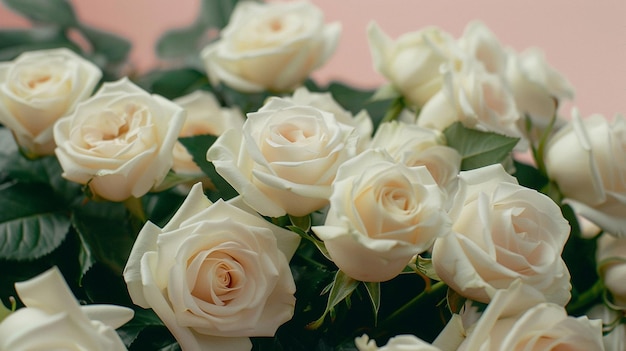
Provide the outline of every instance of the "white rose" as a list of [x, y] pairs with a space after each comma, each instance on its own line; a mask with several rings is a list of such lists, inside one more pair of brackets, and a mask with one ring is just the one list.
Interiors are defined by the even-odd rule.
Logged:
[[[192, 93], [173, 100], [173, 102], [185, 109], [187, 116], [178, 137], [189, 137], [199, 135], [207, 134], [218, 136], [228, 129], [233, 128], [242, 128], [244, 117], [238, 108], [222, 108], [217, 100], [212, 93], [201, 90], [197, 90]], [[176, 173], [197, 175], [202, 174], [201, 170], [193, 160], [191, 156], [180, 142], [177, 142], [174, 148], [174, 162], [172, 168]]]
[[161, 229], [149, 221], [140, 232], [131, 252], [124, 274], [130, 295], [134, 303], [144, 308], [152, 308], [176, 338], [184, 351], [215, 350], [251, 350], [250, 336], [273, 336], [277, 328], [292, 317], [295, 304], [295, 285], [288, 263], [299, 243], [299, 237], [293, 233], [272, 224], [259, 217], [221, 200], [213, 204], [204, 196], [200, 182], [194, 185], [184, 202], [171, 220]]
[[507, 63], [507, 55], [497, 38], [483, 22], [473, 21], [467, 25], [459, 41], [459, 45], [463, 51], [483, 64], [487, 72], [499, 76], [503, 76], [505, 72]]
[[315, 226], [311, 229], [325, 244], [331, 258], [338, 267], [349, 276], [360, 281], [377, 282], [390, 280], [402, 272], [413, 256], [429, 249], [436, 238], [449, 230], [449, 219], [443, 208], [443, 197], [441, 191], [425, 166], [411, 167], [396, 162], [383, 150], [367, 150], [343, 164], [337, 172], [330, 199], [330, 208], [323, 226]]
[[129, 308], [111, 305], [93, 305], [83, 306], [79, 305], [58, 269], [55, 267], [29, 280], [15, 284], [15, 288], [21, 300], [27, 307], [21, 308], [10, 314], [0, 323], [0, 350], [22, 351], [37, 350], [111, 351], [126, 350], [125, 346], [115, 330], [133, 318], [133, 311]]
[[235, 89], [246, 92], [256, 92], [267, 90], [282, 92], [292, 90], [302, 83], [312, 71], [324, 64], [334, 51], [337, 45], [341, 29], [338, 23], [325, 25], [323, 13], [316, 7], [307, 2], [284, 3], [269, 3], [265, 4], [247, 1], [239, 2], [231, 16], [229, 23], [222, 31], [220, 39], [206, 47], [201, 53], [210, 79], [215, 84], [222, 82]]
[[346, 110], [335, 101], [330, 93], [309, 92], [306, 87], [299, 87], [293, 94], [291, 98], [285, 98], [299, 105], [308, 105], [334, 114], [337, 121], [355, 128], [359, 135], [358, 149], [361, 150], [370, 142], [373, 129], [373, 124], [368, 112], [364, 108], [354, 117], [351, 112]]
[[569, 272], [560, 255], [568, 237], [570, 227], [562, 215], [559, 207], [548, 197], [534, 190], [518, 185], [515, 178], [507, 174], [501, 165], [498, 164], [460, 173], [459, 191], [455, 202], [460, 208], [453, 218], [452, 233], [439, 238], [434, 245], [432, 256], [434, 268], [441, 280], [464, 297], [486, 303], [491, 299], [496, 290], [506, 288], [517, 279], [537, 289], [547, 296], [549, 301], [564, 305], [570, 300]]
[[[446, 80], [442, 89], [429, 100], [423, 107], [417, 120], [417, 124], [422, 127], [443, 130], [451, 124], [457, 121], [461, 121], [467, 127], [479, 130], [494, 132], [508, 136], [521, 138], [522, 134], [518, 128], [517, 122], [520, 117], [515, 104], [514, 98], [500, 77], [486, 71], [483, 65], [473, 60], [469, 59], [454, 67], [446, 66], [442, 73]], [[523, 141], [518, 147], [525, 149]]]
[[440, 349], [427, 343], [413, 335], [399, 335], [391, 338], [385, 346], [379, 348], [374, 340], [369, 339], [368, 335], [363, 335], [355, 339], [355, 343], [359, 351], [440, 351]]
[[617, 238], [605, 232], [597, 241], [596, 260], [598, 264], [598, 271], [603, 281], [604, 285], [611, 295], [611, 304], [614, 309], [626, 310], [626, 238]]
[[52, 133], [53, 124], [61, 117], [71, 112], [75, 107], [77, 103], [89, 97], [102, 75], [98, 67], [68, 49], [51, 49], [23, 53], [13, 61], [0, 63], [0, 122], [12, 131], [17, 143], [24, 152], [30, 156], [53, 154], [55, 146]]
[[54, 128], [54, 137], [57, 145], [56, 154], [63, 169], [63, 177], [74, 182], [88, 185], [92, 193], [111, 201], [122, 201], [132, 196], [140, 197], [162, 182], [173, 164], [173, 148], [185, 119], [184, 110], [172, 102], [156, 95], [150, 95], [125, 78], [116, 82], [103, 84], [100, 90], [89, 99], [78, 105], [72, 114], [59, 120]]
[[457, 176], [460, 170], [462, 158], [456, 150], [445, 145], [445, 137], [438, 131], [400, 122], [383, 123], [379, 126], [370, 145], [371, 149], [383, 148], [397, 161], [410, 167], [421, 166], [426, 166], [436, 182], [447, 194], [451, 193], [456, 186]]
[[623, 314], [622, 312], [613, 310], [602, 304], [598, 304], [591, 308], [586, 314], [589, 318], [602, 320], [603, 324], [607, 325], [614, 325], [614, 328], [609, 330], [610, 331], [603, 330], [604, 334], [603, 339], [604, 349], [607, 351], [622, 351], [626, 349], [626, 325], [622, 323], [615, 325], [613, 324], [622, 318]]
[[548, 176], [557, 183], [562, 194], [566, 197], [565, 201], [571, 205], [577, 213], [614, 235], [622, 237], [626, 236], [626, 121], [618, 115], [611, 123], [601, 115], [593, 115], [583, 120], [576, 109], [574, 110], [571, 122], [554, 135], [548, 142], [544, 159]]
[[548, 64], [542, 52], [536, 49], [532, 49], [519, 54], [510, 52], [505, 76], [508, 84], [511, 88], [518, 108], [523, 115], [528, 115], [534, 124], [540, 128], [545, 128], [556, 113], [560, 101], [564, 99], [572, 99], [574, 94], [571, 84], [558, 72]]
[[394, 41], [389, 37], [374, 23], [370, 23], [368, 27], [368, 40], [375, 70], [388, 79], [391, 83], [405, 98], [410, 104], [419, 107], [423, 106], [432, 96], [440, 90], [443, 82], [439, 69], [442, 64], [455, 60], [458, 54], [455, 40], [448, 34], [435, 27], [429, 27], [417, 32], [406, 33]]
[[603, 350], [602, 335], [602, 324], [600, 320], [591, 320], [584, 316], [576, 318], [568, 316], [564, 308], [559, 305], [541, 301], [542, 296], [538, 293], [529, 295], [530, 290], [522, 288], [524, 284], [513, 284], [509, 290], [499, 290], [485, 310], [477, 323], [469, 328], [467, 337], [459, 346], [458, 351], [467, 351], [482, 350], [486, 351], [515, 350], [540, 351], [559, 350], [577, 350], [581, 351], [596, 350]]
[[346, 160], [355, 155], [358, 135], [353, 128], [338, 122], [333, 114], [313, 107], [297, 105], [290, 101], [278, 98], [272, 98], [257, 112], [249, 114], [242, 130], [232, 129], [221, 135], [208, 151], [207, 159], [213, 163], [218, 173], [242, 195], [247, 204], [264, 216], [278, 217], [287, 214], [297, 216], [304, 216], [327, 205], [331, 190], [331, 184], [339, 166]]

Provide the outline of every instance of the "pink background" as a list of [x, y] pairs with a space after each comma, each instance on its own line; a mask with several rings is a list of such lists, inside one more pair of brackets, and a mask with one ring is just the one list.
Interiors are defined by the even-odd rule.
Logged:
[[[533, 46], [540, 47], [545, 53], [548, 61], [568, 79], [576, 89], [575, 102], [566, 104], [562, 113], [569, 116], [569, 108], [575, 104], [584, 115], [596, 113], [612, 116], [617, 113], [626, 114], [626, 0], [517, 0], [513, 1], [491, 0], [426, 0], [311, 0], [325, 12], [328, 21], [342, 22], [343, 31], [337, 52], [323, 68], [314, 73], [314, 78], [323, 83], [334, 79], [363, 87], [376, 87], [385, 81], [373, 69], [365, 32], [369, 21], [376, 21], [384, 31], [394, 38], [405, 32], [415, 31], [427, 25], [435, 25], [458, 37], [470, 20], [481, 20], [497, 35], [502, 44], [520, 51]], [[152, 50], [155, 42], [164, 30], [191, 23], [199, 7], [199, 0], [72, 0], [79, 18], [85, 23], [114, 32], [132, 40], [135, 44], [130, 58], [140, 70], [146, 70], [158, 64]], [[25, 27], [28, 23], [0, 5], [0, 27]]]

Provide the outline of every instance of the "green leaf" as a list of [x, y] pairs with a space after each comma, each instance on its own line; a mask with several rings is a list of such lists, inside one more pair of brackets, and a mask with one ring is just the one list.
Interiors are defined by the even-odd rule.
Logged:
[[[202, 48], [202, 41], [206, 28], [200, 24], [196, 23], [188, 27], [170, 30], [164, 33], [158, 40], [156, 46], [156, 52], [159, 57], [166, 59], [170, 59], [184, 57], [190, 55], [196, 55]], [[216, 1], [216, 3], [220, 3], [220, 1]]]
[[343, 107], [354, 115], [358, 113], [363, 109], [367, 110], [375, 127], [380, 124], [391, 102], [387, 100], [373, 101], [372, 98], [376, 92], [372, 90], [357, 89], [341, 83], [335, 82], [331, 82], [327, 89], [332, 95], [335, 100]]
[[81, 269], [81, 278], [98, 261], [115, 273], [121, 275], [134, 242], [136, 234], [130, 217], [123, 204], [119, 203], [90, 201], [72, 213], [72, 224], [79, 236], [81, 247], [79, 258]]
[[38, 27], [30, 29], [14, 29], [0, 30], [0, 61], [6, 61], [14, 59], [20, 54], [27, 51], [31, 51], [65, 47], [77, 52], [82, 52], [76, 44], [69, 40], [62, 29], [57, 27]]
[[8, 260], [15, 260], [20, 261], [36, 259], [48, 254], [61, 245], [67, 234], [70, 226], [70, 221], [63, 211], [64, 206], [60, 206], [55, 195], [49, 187], [42, 184], [29, 184], [15, 182], [3, 184], [0, 188], [0, 239], [0, 258]]
[[171, 99], [188, 94], [196, 90], [210, 88], [206, 75], [200, 71], [190, 68], [177, 69], [161, 71], [152, 71], [137, 80], [137, 84], [152, 93], [161, 95], [169, 99]]
[[223, 179], [216, 171], [214, 165], [210, 162], [206, 160], [206, 153], [209, 148], [217, 139], [217, 137], [212, 135], [199, 135], [197, 136], [181, 138], [179, 140], [186, 148], [192, 156], [193, 160], [210, 179], [217, 188], [216, 195], [226, 200], [237, 196], [237, 193], [228, 182]]
[[128, 346], [132, 345], [143, 330], [150, 327], [160, 327], [164, 326], [163, 322], [159, 318], [152, 309], [135, 309], [133, 319], [116, 330], [124, 343]]
[[472, 129], [466, 127], [460, 122], [455, 122], [447, 128], [443, 132], [447, 140], [447, 145], [458, 151], [462, 157], [461, 170], [469, 170], [486, 166], [502, 162], [511, 152], [519, 140], [518, 138], [510, 137], [491, 132], [485, 132]]
[[124, 61], [127, 57], [131, 48], [131, 43], [127, 40], [114, 34], [106, 32], [84, 25], [80, 25], [78, 28], [79, 30], [91, 44], [93, 49], [93, 54], [105, 57], [108, 62], [115, 63]]
[[5, 5], [15, 11], [36, 22], [40, 22], [48, 24], [55, 24], [64, 27], [69, 27], [75, 25], [77, 22], [75, 14], [71, 5], [67, 0], [3, 0]]
[[320, 327], [323, 323], [327, 314], [332, 312], [335, 306], [348, 297], [349, 297], [359, 284], [360, 282], [348, 276], [340, 270], [338, 270], [333, 281], [330, 286], [330, 291], [329, 296], [325, 310], [322, 316], [317, 320], [308, 324], [306, 328], [315, 330]]
[[377, 321], [378, 314], [380, 307], [381, 299], [380, 282], [363, 282], [366, 289], [369, 297], [372, 304], [373, 311], [374, 313], [375, 321]]
[[238, 1], [239, 0], [223, 0], [219, 1], [209, 0], [202, 0], [201, 12], [199, 18], [199, 22], [206, 28], [216, 28], [220, 29], [224, 27], [228, 24], [231, 15]]
[[520, 185], [533, 189], [540, 191], [546, 187], [549, 183], [549, 179], [542, 174], [538, 169], [530, 165], [516, 161], [514, 161], [515, 172], [513, 175], [517, 178]]

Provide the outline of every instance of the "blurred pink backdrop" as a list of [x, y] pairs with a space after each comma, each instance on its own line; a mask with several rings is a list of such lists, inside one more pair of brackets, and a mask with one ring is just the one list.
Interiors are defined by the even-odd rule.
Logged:
[[[584, 116], [596, 112], [610, 117], [617, 113], [626, 114], [626, 0], [528, 0], [524, 1], [478, 0], [459, 1], [453, 0], [393, 0], [389, 1], [365, 0], [311, 0], [325, 12], [328, 21], [342, 22], [343, 31], [337, 51], [330, 61], [313, 75], [318, 82], [325, 83], [331, 80], [340, 80], [353, 85], [370, 88], [382, 84], [385, 80], [374, 71], [366, 38], [366, 26], [371, 21], [376, 21], [384, 31], [394, 38], [405, 32], [414, 31], [429, 25], [435, 25], [458, 37], [467, 23], [473, 20], [483, 21], [498, 37], [502, 44], [520, 51], [533, 46], [541, 48], [545, 53], [548, 61], [568, 79], [576, 89], [575, 102], [564, 105], [561, 114], [568, 115], [571, 106], [576, 105]], [[158, 64], [153, 52], [154, 42], [166, 29], [183, 26], [191, 22], [199, 8], [199, 0], [109, 0], [105, 1], [83, 0], [72, 0], [78, 16], [84, 23], [114, 32], [132, 40], [134, 44], [131, 59], [139, 70], [146, 70]], [[0, 5], [0, 27], [25, 27], [28, 23]]]

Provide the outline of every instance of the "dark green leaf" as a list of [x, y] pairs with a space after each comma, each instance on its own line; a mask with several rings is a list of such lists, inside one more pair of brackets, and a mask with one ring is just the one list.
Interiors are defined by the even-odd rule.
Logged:
[[64, 27], [69, 27], [75, 25], [77, 21], [71, 4], [66, 0], [3, 0], [4, 4], [15, 11], [36, 22], [55, 24]]
[[540, 191], [542, 189], [549, 183], [549, 179], [544, 176], [538, 169], [530, 165], [523, 163], [515, 161], [514, 163], [515, 171], [516, 169], [514, 176], [517, 178], [520, 185]]
[[53, 251], [62, 243], [68, 232], [71, 223], [63, 211], [63, 207], [49, 187], [42, 184], [4, 183], [0, 188], [0, 240], [0, 258], [10, 260], [33, 260], [41, 257]]
[[[205, 28], [199, 24], [195, 24], [189, 27], [177, 29], [173, 29], [166, 32], [159, 39], [156, 45], [156, 51], [158, 56], [165, 59], [179, 58], [191, 55], [197, 55], [202, 48], [202, 39], [205, 32]], [[216, 1], [216, 3], [220, 3], [220, 1]]]
[[377, 320], [378, 314], [380, 307], [381, 299], [380, 282], [363, 282], [367, 292], [369, 298], [372, 304], [375, 320]]
[[220, 29], [224, 27], [228, 24], [231, 14], [239, 0], [223, 0], [219, 1], [209, 0], [202, 0], [202, 4], [199, 22], [206, 28], [216, 28]]
[[130, 346], [137, 338], [140, 333], [145, 329], [151, 327], [160, 327], [164, 326], [163, 323], [152, 309], [136, 309], [133, 319], [116, 330], [125, 344], [125, 345]]
[[297, 227], [301, 229], [302, 231], [307, 232], [310, 230], [311, 226], [311, 216], [309, 215], [304, 216], [300, 217], [289, 215], [289, 218], [292, 224]]
[[334, 280], [331, 284], [328, 300], [324, 313], [319, 319], [309, 324], [307, 328], [314, 329], [320, 328], [327, 314], [332, 312], [336, 305], [348, 298], [357, 287], [360, 282], [346, 275], [343, 271], [339, 270], [336, 274]]
[[447, 128], [443, 132], [447, 140], [447, 145], [457, 150], [462, 157], [461, 170], [469, 170], [486, 166], [492, 164], [500, 163], [510, 154], [519, 139], [502, 135], [496, 133], [479, 131], [465, 127], [461, 122], [455, 122]]
[[358, 113], [363, 109], [367, 110], [375, 128], [379, 125], [385, 114], [387, 109], [390, 104], [390, 100], [373, 101], [372, 98], [375, 94], [375, 90], [369, 90], [357, 89], [341, 83], [336, 82], [332, 82], [327, 89], [332, 95], [335, 100], [343, 107], [354, 115]]
[[77, 52], [82, 52], [76, 44], [69, 40], [62, 29], [54, 27], [38, 27], [31, 29], [18, 29], [0, 30], [0, 61], [6, 61], [14, 59], [20, 54], [27, 51], [31, 51], [65, 47]]
[[[136, 235], [135, 226], [122, 203], [98, 202], [91, 201], [74, 211], [72, 218], [72, 224], [75, 228], [79, 236], [81, 244], [81, 253], [79, 257], [81, 266], [81, 274], [84, 274], [98, 261], [115, 273], [121, 275]], [[110, 223], [115, 223], [114, 227]]]
[[131, 43], [127, 40], [117, 35], [99, 30], [82, 24], [78, 29], [92, 45], [93, 53], [95, 55], [102, 55], [109, 62], [115, 63], [123, 61], [127, 58], [131, 48]]
[[226, 200], [237, 196], [237, 193], [228, 182], [223, 179], [216, 171], [214, 165], [206, 160], [206, 153], [209, 148], [217, 139], [217, 137], [212, 135], [199, 135], [197, 136], [181, 138], [179, 140], [186, 148], [192, 156], [193, 160], [210, 179], [217, 189], [216, 195]]
[[199, 89], [205, 89], [210, 87], [208, 80], [205, 74], [197, 70], [189, 68], [176, 69], [164, 71], [153, 71], [142, 77], [137, 80], [137, 84], [152, 93], [161, 95], [169, 99], [171, 99], [185, 95]]

